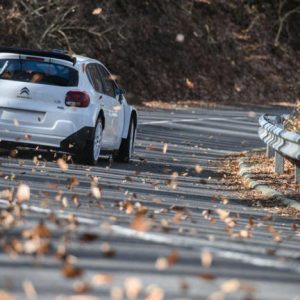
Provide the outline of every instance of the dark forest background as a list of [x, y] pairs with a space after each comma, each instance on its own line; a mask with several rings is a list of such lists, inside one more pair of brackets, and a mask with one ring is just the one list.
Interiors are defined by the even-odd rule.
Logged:
[[97, 58], [109, 66], [112, 72], [117, 75], [122, 86], [129, 92], [128, 97], [135, 102], [158, 99], [166, 101], [183, 100], [200, 100], [231, 103], [244, 102], [258, 103], [276, 101], [295, 101], [300, 95], [300, 0], [243, 1], [239, 0], [119, 0], [86, 1], [72, 0], [25, 0], [7, 1], [0, 1], [0, 44], [7, 46], [17, 46], [48, 49], [67, 49], [73, 52]]

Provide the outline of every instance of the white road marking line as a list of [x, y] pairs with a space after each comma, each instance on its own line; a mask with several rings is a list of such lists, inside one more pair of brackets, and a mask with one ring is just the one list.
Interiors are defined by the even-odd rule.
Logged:
[[175, 123], [190, 122], [203, 121], [207, 120], [214, 121], [228, 121], [234, 119], [238, 120], [242, 117], [223, 118], [219, 117], [211, 117], [209, 118], [203, 117], [199, 118], [187, 119], [175, 119], [169, 120], [151, 121], [139, 122], [139, 125], [151, 125], [168, 124]]
[[[214, 247], [212, 242], [206, 241], [201, 241], [187, 237], [178, 237], [160, 233], [142, 232], [116, 225], [112, 225], [107, 229], [101, 228], [101, 223], [98, 221], [82, 217], [75, 214], [77, 221], [84, 225], [93, 225], [94, 230], [96, 225], [98, 230], [105, 234], [109, 234], [110, 233], [136, 239], [178, 247], [185, 247], [193, 249], [197, 251], [207, 250], [212, 253], [217, 257], [244, 263], [260, 267], [267, 267], [275, 269], [288, 270], [292, 271], [296, 273], [300, 273], [300, 264], [292, 260], [284, 259], [286, 260], [281, 260], [270, 258], [263, 258], [241, 252], [227, 250], [220, 248]], [[49, 214], [54, 212], [52, 210], [29, 205], [25, 204], [21, 204], [22, 209], [44, 214]], [[63, 211], [60, 210], [55, 212], [57, 216], [63, 219], [68, 219], [69, 215]], [[10, 202], [6, 200], [0, 199], [0, 204], [5, 205], [6, 207], [10, 205]]]

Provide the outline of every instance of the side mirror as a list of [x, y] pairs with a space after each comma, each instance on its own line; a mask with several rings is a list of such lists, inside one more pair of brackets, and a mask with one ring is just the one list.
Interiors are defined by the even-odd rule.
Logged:
[[121, 88], [117, 88], [116, 91], [116, 95], [118, 96], [118, 100], [121, 104], [124, 99], [125, 90]]
[[119, 95], [124, 95], [125, 94], [125, 90], [121, 88], [117, 88], [116, 90], [116, 94]]

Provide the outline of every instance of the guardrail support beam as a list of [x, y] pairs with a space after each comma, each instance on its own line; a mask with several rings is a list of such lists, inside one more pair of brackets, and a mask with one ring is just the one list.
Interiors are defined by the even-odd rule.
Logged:
[[296, 183], [300, 182], [300, 167], [296, 165], [295, 168], [295, 181]]
[[283, 174], [284, 172], [284, 158], [280, 153], [276, 151], [275, 154], [275, 173], [279, 174]]
[[266, 154], [267, 158], [272, 158], [274, 156], [275, 152], [275, 150], [269, 145], [267, 145], [266, 150]]

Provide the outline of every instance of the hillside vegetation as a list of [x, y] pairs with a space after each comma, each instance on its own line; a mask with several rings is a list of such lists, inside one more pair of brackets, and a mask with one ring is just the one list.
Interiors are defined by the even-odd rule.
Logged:
[[180, 100], [205, 100], [218, 102], [235, 103], [241, 102], [264, 103], [272, 101], [294, 101], [300, 97], [300, 2], [296, 0], [243, 1], [239, 0], [122, 0], [83, 1], [77, 0], [5, 0], [0, 2], [0, 40], [1, 45], [49, 49], [67, 49], [78, 54], [82, 54], [97, 58], [109, 66], [112, 72], [117, 75], [122, 86], [129, 92], [127, 97], [136, 102], [155, 99], [167, 101]]

